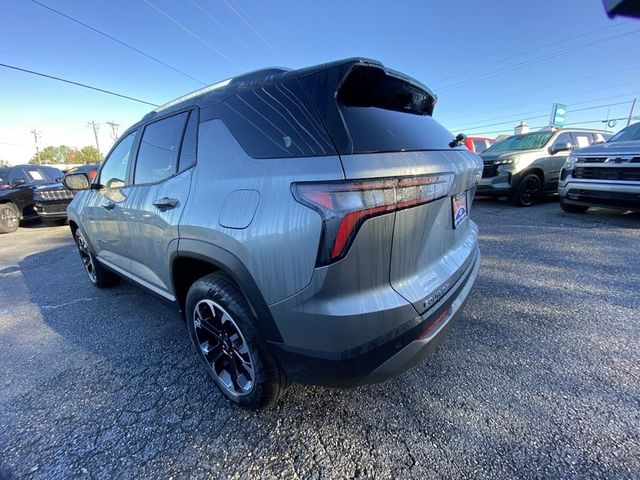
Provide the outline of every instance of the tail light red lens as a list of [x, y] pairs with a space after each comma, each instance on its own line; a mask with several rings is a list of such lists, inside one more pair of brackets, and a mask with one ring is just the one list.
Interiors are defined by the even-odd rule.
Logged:
[[453, 173], [425, 175], [411, 177], [317, 183], [293, 183], [293, 193], [297, 201], [319, 212], [323, 221], [323, 232], [318, 255], [317, 265], [322, 266], [332, 263], [344, 257], [357, 232], [364, 221], [369, 218], [391, 212], [431, 202], [448, 195], [453, 179]]

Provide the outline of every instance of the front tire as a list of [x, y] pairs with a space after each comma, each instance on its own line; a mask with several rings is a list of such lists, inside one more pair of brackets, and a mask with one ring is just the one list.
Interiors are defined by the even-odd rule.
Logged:
[[240, 290], [225, 276], [218, 274], [210, 274], [196, 281], [189, 290], [186, 303], [187, 324], [192, 341], [205, 368], [223, 394], [233, 402], [245, 408], [256, 409], [266, 407], [274, 403], [282, 397], [289, 385], [289, 381], [263, 339], [256, 318]]
[[561, 199], [560, 202], [560, 207], [561, 207], [563, 211], [570, 213], [586, 213], [589, 207], [587, 206], [577, 205], [566, 203]]
[[12, 233], [18, 230], [19, 224], [19, 219], [18, 212], [16, 208], [13, 204], [9, 203], [0, 204], [0, 234], [5, 233]]
[[104, 288], [112, 286], [120, 282], [120, 278], [115, 274], [101, 265], [90, 250], [88, 244], [79, 228], [76, 231], [74, 236], [79, 253], [86, 273], [91, 283], [98, 288]]
[[529, 173], [522, 178], [515, 191], [510, 198], [511, 203], [519, 207], [529, 207], [533, 205], [542, 191], [542, 180], [536, 173]]

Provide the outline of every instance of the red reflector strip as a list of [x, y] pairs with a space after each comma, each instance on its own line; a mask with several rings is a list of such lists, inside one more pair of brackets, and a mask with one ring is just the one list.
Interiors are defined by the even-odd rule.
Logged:
[[355, 227], [359, 224], [360, 220], [366, 217], [395, 209], [395, 205], [384, 205], [382, 206], [364, 210], [352, 212], [344, 216], [340, 224], [334, 245], [333, 246], [331, 254], [332, 258], [336, 257], [341, 254], [347, 243]]
[[422, 333], [421, 331], [420, 335], [416, 338], [421, 339], [427, 336], [446, 318], [450, 311], [450, 309], [447, 309], [441, 313], [431, 325], [429, 325]]

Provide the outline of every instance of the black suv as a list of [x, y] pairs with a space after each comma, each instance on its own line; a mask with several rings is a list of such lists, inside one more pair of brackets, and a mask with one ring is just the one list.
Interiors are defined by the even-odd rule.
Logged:
[[[64, 224], [67, 219], [67, 206], [74, 197], [74, 192], [65, 188], [63, 184], [61, 182], [44, 185], [34, 189], [33, 196], [36, 210], [43, 223], [51, 226]], [[71, 168], [65, 172], [65, 174], [78, 173], [84, 173], [91, 182], [96, 177], [99, 166], [98, 164], [88, 164]]]
[[33, 190], [39, 186], [60, 181], [63, 176], [61, 171], [53, 167], [36, 165], [18, 165], [6, 168], [0, 168], [0, 233], [11, 233], [18, 229], [20, 221], [38, 218], [34, 205]]

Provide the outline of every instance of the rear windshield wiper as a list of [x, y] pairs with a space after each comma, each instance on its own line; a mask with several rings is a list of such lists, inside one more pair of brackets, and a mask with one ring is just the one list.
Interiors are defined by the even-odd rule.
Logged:
[[463, 145], [466, 138], [466, 135], [459, 133], [449, 144], [450, 147], [453, 148]]

